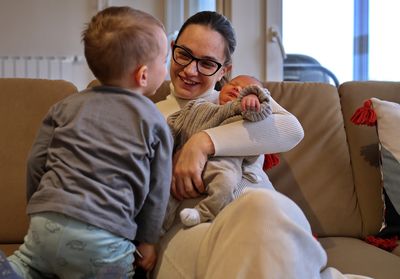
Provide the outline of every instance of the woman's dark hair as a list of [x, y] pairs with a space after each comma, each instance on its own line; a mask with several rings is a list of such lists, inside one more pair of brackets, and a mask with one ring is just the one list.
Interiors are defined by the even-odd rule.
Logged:
[[225, 40], [226, 44], [226, 48], [225, 53], [226, 59], [225, 64], [230, 64], [232, 61], [232, 55], [235, 49], [236, 45], [236, 38], [233, 27], [228, 19], [223, 15], [213, 11], [201, 11], [188, 18], [184, 23], [181, 28], [176, 38], [175, 42], [177, 42], [180, 36], [185, 29], [190, 25], [196, 24], [210, 27], [213, 30], [217, 31]]

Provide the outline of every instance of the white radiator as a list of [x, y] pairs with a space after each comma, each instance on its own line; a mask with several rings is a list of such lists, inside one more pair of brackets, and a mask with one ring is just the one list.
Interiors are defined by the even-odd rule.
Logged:
[[0, 56], [0, 78], [31, 78], [54, 79], [61, 79], [70, 81], [76, 85], [80, 89], [84, 88], [94, 77], [89, 73], [84, 56], [72, 55], [70, 56]]
[[45, 57], [39, 56], [35, 57], [29, 56], [0, 56], [1, 68], [0, 77], [15, 77], [36, 78], [59, 79], [63, 79], [68, 80], [72, 79], [72, 75], [73, 67], [83, 63], [83, 58], [78, 56], [69, 56], [67, 57], [63, 56], [59, 57], [51, 56]]

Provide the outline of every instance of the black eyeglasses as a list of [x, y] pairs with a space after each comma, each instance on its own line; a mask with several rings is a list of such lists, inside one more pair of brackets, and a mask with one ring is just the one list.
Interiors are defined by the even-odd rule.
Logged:
[[197, 71], [201, 74], [207, 76], [211, 76], [215, 74], [222, 66], [222, 64], [210, 59], [206, 59], [198, 58], [194, 57], [189, 51], [182, 47], [177, 45], [173, 45], [173, 60], [178, 64], [182, 66], [186, 66], [193, 62], [191, 61], [196, 61], [196, 63]]

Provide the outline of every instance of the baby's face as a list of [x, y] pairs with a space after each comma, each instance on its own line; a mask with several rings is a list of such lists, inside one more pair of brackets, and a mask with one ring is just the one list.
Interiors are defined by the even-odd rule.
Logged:
[[259, 85], [259, 82], [255, 79], [250, 76], [242, 75], [241, 75], [234, 78], [224, 85], [221, 89], [219, 97], [219, 104], [222, 105], [226, 104], [228, 102], [236, 100], [238, 98], [240, 90], [243, 88], [253, 84]]

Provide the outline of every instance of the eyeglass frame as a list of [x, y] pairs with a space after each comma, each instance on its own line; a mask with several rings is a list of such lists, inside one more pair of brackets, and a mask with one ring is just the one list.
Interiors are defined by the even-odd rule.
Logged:
[[[181, 66], [183, 66], [185, 67], [189, 65], [194, 61], [196, 61], [196, 68], [199, 74], [206, 76], [212, 76], [218, 72], [221, 68], [224, 65], [212, 59], [202, 58], [198, 58], [193, 55], [185, 48], [176, 44], [174, 44], [172, 48], [172, 58], [174, 61], [176, 63]], [[218, 66], [214, 73], [208, 75], [201, 72], [198, 65], [199, 61], [210, 61], [214, 63]], [[174, 55], [175, 49], [180, 49], [185, 51], [191, 59], [187, 64], [181, 64], [176, 61]]]

